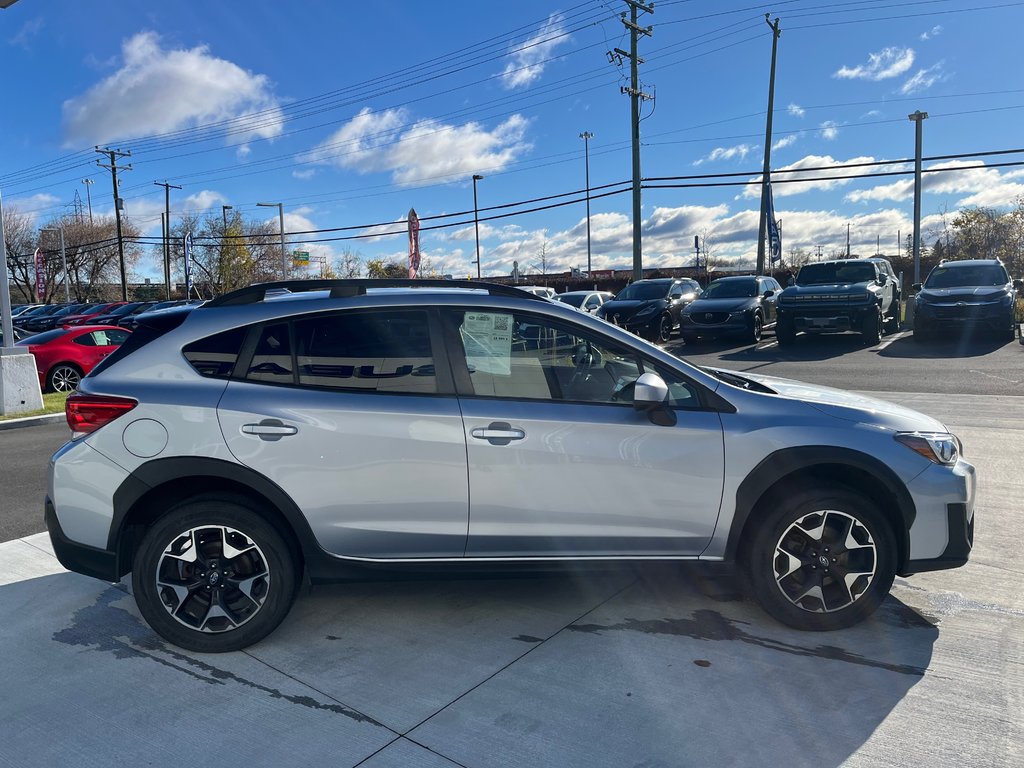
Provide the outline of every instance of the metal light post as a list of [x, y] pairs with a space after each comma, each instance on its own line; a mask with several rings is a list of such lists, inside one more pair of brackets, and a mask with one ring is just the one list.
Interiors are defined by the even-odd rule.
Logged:
[[89, 178], [83, 178], [82, 183], [86, 186], [87, 194], [88, 205], [90, 224], [91, 226], [93, 223], [93, 216], [91, 204], [91, 185], [96, 182]]
[[[913, 249], [914, 273], [914, 283], [920, 282], [920, 233], [921, 211], [921, 189], [922, 145], [923, 141], [922, 132], [922, 126], [923, 120], [928, 118], [928, 113], [919, 110], [907, 116], [909, 120], [915, 123], [915, 163]], [[912, 302], [908, 302], [908, 306], [912, 306]]]
[[287, 259], [285, 245], [284, 229], [283, 210], [283, 203], [267, 203], [259, 202], [256, 206], [265, 207], [277, 207], [279, 214], [280, 247], [281, 251], [281, 266], [282, 280], [287, 279]]
[[69, 279], [66, 258], [65, 239], [63, 226], [59, 226], [55, 228], [45, 228], [40, 230], [41, 233], [46, 232], [58, 232], [60, 239], [60, 249], [64, 279], [65, 302], [70, 304]]
[[476, 257], [475, 261], [477, 266], [478, 279], [482, 278], [481, 277], [480, 246], [479, 229], [477, 189], [477, 182], [485, 177], [476, 173], [472, 177], [473, 185], [474, 209], [474, 223], [476, 243]]
[[592, 271], [591, 256], [591, 220], [590, 197], [589, 170], [589, 139], [594, 137], [594, 134], [588, 131], [585, 131], [578, 136], [583, 139], [585, 143], [585, 163], [586, 197], [587, 229], [587, 270], [589, 278]]
[[222, 205], [223, 230], [226, 235], [227, 229], [227, 211], [233, 209], [233, 205]]

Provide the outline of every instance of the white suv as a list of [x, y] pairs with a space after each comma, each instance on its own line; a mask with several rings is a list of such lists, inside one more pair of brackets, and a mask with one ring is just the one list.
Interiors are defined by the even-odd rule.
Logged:
[[[67, 568], [110, 581], [131, 573], [139, 610], [157, 632], [180, 647], [211, 652], [239, 649], [261, 639], [285, 618], [304, 572], [316, 583], [395, 567], [536, 564], [562, 560], [678, 560], [739, 561], [755, 597], [774, 618], [797, 627], [820, 630], [844, 627], [866, 618], [888, 594], [894, 575], [959, 566], [967, 561], [973, 538], [974, 468], [962, 458], [960, 442], [941, 423], [913, 411], [845, 392], [783, 380], [694, 367], [630, 333], [573, 309], [508, 287], [461, 281], [295, 281], [253, 286], [195, 308], [144, 315], [130, 340], [85, 378], [66, 406], [74, 438], [53, 456], [45, 515], [55, 551]], [[578, 505], [579, 487], [598, 489], [591, 504]]]

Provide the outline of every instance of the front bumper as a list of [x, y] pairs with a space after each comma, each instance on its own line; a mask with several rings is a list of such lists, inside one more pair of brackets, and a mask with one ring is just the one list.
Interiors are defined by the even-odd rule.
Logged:
[[779, 306], [777, 312], [777, 321], [781, 323], [792, 323], [795, 330], [813, 333], [829, 333], [856, 330], [861, 329], [865, 316], [877, 310], [877, 305], [873, 303], [851, 306], [833, 305]]
[[616, 313], [612, 312], [603, 317], [603, 319], [626, 330], [639, 335], [646, 331], [651, 332], [657, 329], [661, 313], [657, 312], [639, 317], [635, 315], [628, 316], [623, 313]]
[[692, 334], [700, 336], [720, 336], [746, 333], [750, 327], [749, 313], [727, 313], [723, 312], [709, 313], [702, 313], [698, 312], [691, 315], [682, 315], [680, 325], [683, 334]]
[[975, 327], [982, 327], [997, 330], [1009, 327], [1012, 322], [1012, 308], [998, 303], [982, 304], [928, 304], [918, 303], [915, 309], [916, 317], [921, 322], [927, 323], [929, 327], [952, 329]]
[[47, 496], [44, 503], [44, 518], [53, 548], [58, 561], [68, 570], [110, 582], [119, 581], [117, 557], [117, 552], [96, 548], [73, 541], [66, 536], [61, 526], [51, 499]]
[[910, 531], [909, 553], [899, 570], [899, 575], [906, 576], [921, 572], [955, 568], [966, 564], [973, 546], [974, 534], [974, 511], [976, 480], [975, 467], [961, 458], [953, 467], [931, 466], [906, 486], [914, 499], [917, 514]]

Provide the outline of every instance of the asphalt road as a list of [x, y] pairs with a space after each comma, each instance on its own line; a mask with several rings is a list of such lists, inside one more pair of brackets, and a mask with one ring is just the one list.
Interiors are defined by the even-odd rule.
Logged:
[[43, 500], [46, 490], [47, 467], [49, 458], [70, 436], [70, 431], [64, 422], [0, 431], [0, 542], [22, 537], [43, 530]]

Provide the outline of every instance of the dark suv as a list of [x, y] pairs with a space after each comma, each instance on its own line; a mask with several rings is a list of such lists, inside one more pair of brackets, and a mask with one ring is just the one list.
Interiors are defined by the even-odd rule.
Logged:
[[624, 288], [611, 300], [604, 303], [597, 311], [597, 316], [652, 340], [667, 342], [674, 329], [679, 326], [683, 309], [701, 293], [700, 285], [693, 279], [660, 278], [635, 281]]
[[798, 331], [817, 333], [852, 331], [861, 333], [866, 343], [876, 344], [886, 329], [896, 330], [901, 322], [899, 281], [882, 258], [826, 261], [803, 266], [795, 279], [782, 293], [778, 300], [776, 336], [780, 345], [792, 343]]
[[932, 270], [925, 282], [914, 286], [918, 292], [915, 301], [914, 339], [920, 341], [943, 331], [958, 330], [973, 326], [985, 328], [1010, 341], [1015, 336], [1015, 304], [1018, 293], [1022, 288], [1022, 280], [1011, 280], [1002, 262], [997, 259], [942, 262]]

